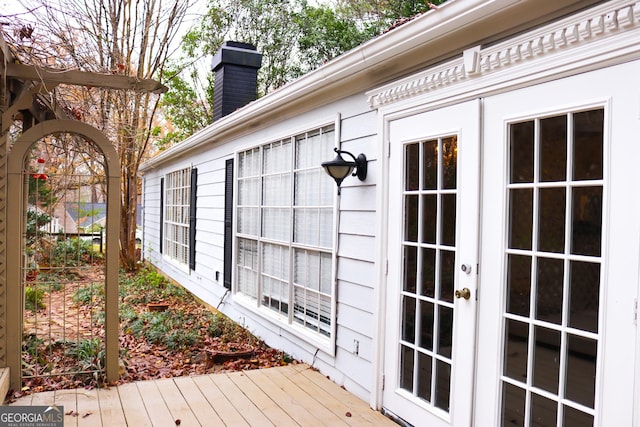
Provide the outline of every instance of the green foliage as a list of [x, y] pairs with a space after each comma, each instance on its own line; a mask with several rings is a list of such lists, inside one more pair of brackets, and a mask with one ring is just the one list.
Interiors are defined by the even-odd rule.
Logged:
[[39, 234], [39, 228], [49, 223], [51, 219], [49, 215], [38, 210], [29, 209], [27, 212], [26, 237], [26, 242], [27, 248], [33, 250], [34, 245], [36, 245], [42, 237]]
[[299, 28], [298, 46], [303, 58], [302, 62], [305, 66], [303, 71], [309, 71], [353, 48], [376, 35], [378, 28], [373, 25], [363, 25], [351, 17], [339, 14], [333, 9], [326, 6], [315, 7], [305, 6], [302, 11], [294, 16], [295, 21]]
[[99, 338], [91, 338], [69, 343], [69, 355], [75, 358], [77, 362], [80, 371], [100, 371], [105, 365], [105, 358], [106, 354], [104, 348], [103, 341]]
[[163, 137], [156, 140], [157, 147], [162, 149], [182, 140], [211, 122], [212, 114], [208, 106], [212, 103], [212, 99], [199, 99], [197, 91], [187, 83], [187, 78], [191, 81], [198, 81], [198, 71], [191, 69], [190, 75], [184, 76], [190, 69], [181, 68], [178, 64], [172, 62], [166, 66], [160, 78], [168, 85], [169, 89], [162, 97], [161, 105], [165, 108], [165, 113], [172, 117], [172, 123], [176, 130], [167, 132]]
[[37, 206], [41, 208], [45, 208], [51, 206], [57, 201], [57, 197], [54, 197], [49, 180], [35, 179], [31, 173], [28, 179], [28, 203], [33, 206]]
[[152, 343], [165, 345], [169, 350], [177, 350], [191, 346], [201, 341], [201, 338], [196, 330], [190, 327], [199, 321], [192, 315], [186, 315], [179, 311], [168, 310], [163, 312], [145, 312], [131, 322], [128, 328], [134, 336], [141, 337]]
[[[214, 88], [212, 72], [202, 77], [193, 65], [199, 58], [210, 57], [216, 53], [225, 41], [238, 41], [254, 45], [263, 56], [261, 68], [258, 73], [258, 95], [264, 95], [383, 32], [399, 19], [413, 16], [429, 9], [427, 2], [420, 0], [337, 0], [336, 6], [324, 4], [317, 6], [310, 5], [307, 0], [209, 0], [206, 11], [201, 18], [182, 39], [183, 59], [178, 62], [173, 62], [163, 71], [162, 80], [170, 89], [163, 97], [162, 104], [171, 125], [156, 140], [156, 147], [163, 149], [181, 141], [210, 123]], [[432, 4], [441, 4], [445, 0], [431, 0]]]
[[58, 240], [51, 252], [51, 259], [50, 261], [52, 266], [79, 266], [93, 263], [103, 258], [103, 255], [99, 252], [94, 250], [92, 242], [89, 240], [85, 240], [77, 238]]
[[40, 287], [36, 286], [25, 286], [25, 308], [29, 310], [34, 311], [45, 308], [44, 299], [45, 294], [44, 290]]
[[42, 338], [38, 338], [37, 335], [32, 333], [23, 337], [22, 348], [23, 352], [27, 353], [33, 357], [37, 356], [42, 346], [44, 346], [44, 341]]
[[120, 288], [126, 297], [125, 300], [128, 304], [145, 304], [151, 302], [156, 302], [165, 300], [173, 297], [187, 299], [193, 298], [183, 288], [172, 283], [154, 269], [149, 267], [143, 267], [135, 276], [128, 278], [121, 278], [120, 283]]
[[77, 289], [74, 293], [72, 297], [73, 301], [77, 304], [90, 305], [94, 303], [104, 301], [104, 285], [101, 283], [91, 283], [87, 285]]

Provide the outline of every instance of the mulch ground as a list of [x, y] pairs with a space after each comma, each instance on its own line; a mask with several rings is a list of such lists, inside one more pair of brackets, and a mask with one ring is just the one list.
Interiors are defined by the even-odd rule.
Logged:
[[[133, 333], [128, 322], [120, 321], [120, 379], [115, 384], [154, 379], [264, 368], [295, 363], [285, 354], [268, 346], [239, 325], [227, 329], [224, 335], [213, 337], [208, 335], [206, 331], [199, 331], [205, 338], [196, 344], [171, 350], [165, 345], [154, 343]], [[95, 321], [96, 304], [82, 305], [74, 302], [70, 290], [79, 285], [67, 284], [64, 290], [52, 291], [45, 296], [46, 307], [36, 311], [25, 310], [25, 334], [45, 338], [37, 343], [42, 350], [23, 354], [23, 378], [27, 374], [36, 374], [32, 377], [24, 379], [22, 389], [9, 391], [8, 400], [36, 392], [83, 387], [90, 388], [110, 384], [101, 384], [100, 378], [95, 373], [82, 375], [66, 373], [77, 369], [78, 363], [77, 355], [70, 355], [68, 347], [58, 344], [66, 341], [84, 339], [88, 337], [104, 338], [104, 329], [101, 323]], [[163, 302], [166, 306], [159, 309], [179, 313], [185, 317], [201, 318], [213, 310], [193, 298], [178, 298], [172, 297]], [[140, 314], [159, 308], [140, 303], [135, 309]], [[207, 328], [207, 324], [187, 325], [188, 330]], [[37, 375], [45, 369], [55, 375]], [[95, 357], [93, 367], [99, 363], [99, 359]]]

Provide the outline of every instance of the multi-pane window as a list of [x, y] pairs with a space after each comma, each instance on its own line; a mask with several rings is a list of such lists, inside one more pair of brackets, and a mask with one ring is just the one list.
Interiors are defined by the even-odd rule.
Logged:
[[169, 257], [182, 264], [188, 265], [189, 259], [189, 240], [190, 218], [191, 174], [191, 168], [187, 168], [172, 172], [166, 175], [165, 181], [164, 210], [164, 239], [163, 243], [164, 247], [164, 255]]
[[237, 272], [237, 292], [255, 300], [257, 306], [277, 312], [287, 323], [301, 325], [321, 336], [331, 337], [334, 297], [332, 284], [334, 191], [333, 181], [326, 176], [320, 165], [322, 159], [331, 158], [335, 135], [332, 127], [326, 127], [240, 152], [237, 159]]

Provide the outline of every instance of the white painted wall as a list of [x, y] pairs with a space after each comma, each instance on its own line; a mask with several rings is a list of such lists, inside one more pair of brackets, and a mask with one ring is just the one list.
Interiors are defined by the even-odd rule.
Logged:
[[[317, 367], [335, 381], [364, 399], [371, 393], [372, 362], [374, 355], [373, 340], [375, 280], [375, 258], [376, 188], [377, 118], [366, 102], [366, 95], [362, 93], [236, 139], [193, 152], [182, 158], [178, 158], [144, 174], [143, 214], [144, 258], [207, 303], [215, 307], [247, 327], [269, 345]], [[340, 116], [341, 148], [357, 154], [365, 153], [369, 161], [367, 178], [363, 183], [353, 177], [344, 181], [341, 197], [337, 199], [340, 212], [337, 269], [337, 325], [335, 357], [320, 350], [284, 329], [276, 322], [271, 321], [234, 302], [233, 294], [221, 301], [226, 291], [223, 286], [224, 208], [225, 160], [234, 157], [235, 152], [321, 126], [335, 123]], [[190, 271], [164, 258], [160, 253], [160, 178], [168, 173], [188, 166], [198, 168], [196, 244], [196, 270]], [[219, 281], [214, 280], [219, 271]]]

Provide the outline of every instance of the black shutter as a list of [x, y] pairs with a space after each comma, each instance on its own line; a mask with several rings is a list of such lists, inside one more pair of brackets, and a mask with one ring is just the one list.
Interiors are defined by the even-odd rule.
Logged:
[[234, 166], [234, 160], [229, 158], [226, 162], [225, 179], [225, 197], [224, 226], [224, 266], [223, 279], [224, 287], [231, 290], [232, 262], [233, 256], [232, 252], [233, 242], [233, 184], [234, 174], [233, 170]]
[[159, 246], [159, 251], [162, 255], [164, 244], [163, 240], [164, 224], [164, 178], [160, 178], [160, 215]]
[[189, 268], [194, 271], [196, 267], [195, 261], [196, 253], [196, 213], [197, 191], [197, 168], [191, 168], [190, 195], [190, 207], [189, 230]]

